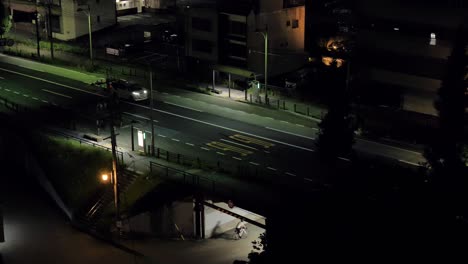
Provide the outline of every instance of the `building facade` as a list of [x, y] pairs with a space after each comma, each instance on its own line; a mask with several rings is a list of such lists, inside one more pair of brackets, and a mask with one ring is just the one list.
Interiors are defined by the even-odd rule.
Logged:
[[292, 5], [291, 1], [275, 0], [247, 0], [231, 1], [227, 0], [203, 6], [191, 6], [185, 9], [186, 55], [189, 61], [208, 64], [212, 66], [224, 66], [250, 71], [261, 79], [264, 71], [265, 38], [268, 34], [268, 75], [272, 76], [300, 68], [304, 63], [307, 57], [304, 51], [304, 23], [305, 19], [304, 6], [300, 4]]
[[[36, 2], [17, 0], [1, 1], [10, 11], [13, 17], [13, 28], [18, 27], [35, 33], [35, 19], [37, 14], [37, 20], [40, 26], [39, 28], [41, 36], [49, 36], [51, 31], [52, 37], [61, 40], [71, 40], [84, 35], [87, 35], [89, 31], [88, 26], [88, 14], [90, 14], [92, 27], [92, 31], [97, 31], [111, 26], [116, 24], [116, 12], [115, 5], [112, 1], [98, 0], [75, 0], [39, 0]], [[49, 29], [49, 19], [51, 29]], [[84, 11], [77, 11], [80, 9]]]

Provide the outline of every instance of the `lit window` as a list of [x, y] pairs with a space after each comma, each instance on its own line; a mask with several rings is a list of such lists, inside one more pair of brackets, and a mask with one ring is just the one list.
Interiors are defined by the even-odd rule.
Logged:
[[396, 27], [395, 26], [394, 31], [399, 31], [399, 29], [400, 28]]
[[292, 28], [298, 28], [299, 26], [299, 21], [297, 19], [293, 19], [295, 20], [292, 20]]
[[431, 33], [430, 36], [430, 43], [428, 44], [433, 45], [435, 46], [436, 44], [436, 35], [435, 33]]

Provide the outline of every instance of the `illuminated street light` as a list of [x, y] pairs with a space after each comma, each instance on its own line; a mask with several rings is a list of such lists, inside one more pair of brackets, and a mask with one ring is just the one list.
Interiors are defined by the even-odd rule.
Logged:
[[259, 33], [263, 36], [264, 40], [264, 68], [265, 86], [265, 103], [268, 104], [269, 104], [268, 95], [267, 76], [268, 70], [268, 29], [266, 26], [265, 31], [258, 31], [260, 30], [255, 31], [255, 33]]
[[107, 182], [109, 180], [109, 176], [106, 174], [102, 174], [101, 177], [102, 181]]

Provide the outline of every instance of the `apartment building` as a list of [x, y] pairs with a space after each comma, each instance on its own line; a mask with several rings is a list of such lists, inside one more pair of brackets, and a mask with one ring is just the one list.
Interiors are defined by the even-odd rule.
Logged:
[[305, 17], [303, 1], [263, 0], [242, 0], [236, 1], [220, 0], [206, 5], [191, 6], [185, 9], [186, 54], [190, 65], [190, 61], [198, 65], [203, 64], [230, 73], [236, 73], [243, 76], [254, 75], [261, 79], [264, 71], [265, 37], [268, 36], [268, 75], [272, 76], [300, 68], [305, 63], [307, 55], [304, 51], [304, 25]]
[[[7, 1], [2, 1], [6, 8], [9, 8], [13, 17], [13, 28], [28, 31], [35, 33], [35, 27], [33, 23], [35, 23], [36, 13], [38, 14], [39, 31], [42, 36], [48, 36], [50, 32], [48, 32], [48, 20], [50, 19], [51, 30], [53, 38], [61, 40], [71, 40], [84, 35], [88, 35], [88, 13], [91, 17], [92, 31], [97, 31], [111, 26], [116, 24], [116, 11], [114, 1], [98, 0], [40, 0], [36, 1], [20, 0], [9, 0]], [[84, 11], [77, 11], [80, 9]]]

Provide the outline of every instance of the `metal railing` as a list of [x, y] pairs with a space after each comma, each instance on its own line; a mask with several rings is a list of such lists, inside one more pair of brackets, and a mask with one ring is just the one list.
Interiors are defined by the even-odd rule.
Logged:
[[[67, 139], [78, 141], [81, 145], [82, 143], [106, 150], [107, 151], [112, 152], [112, 148], [107, 147], [86, 139], [82, 138], [62, 132], [55, 130], [51, 128], [45, 128], [46, 132], [47, 132], [61, 136]], [[116, 150], [118, 163], [119, 162], [121, 165], [125, 165], [124, 164], [123, 152]]]
[[151, 174], [171, 180], [183, 183], [183, 184], [193, 186], [197, 188], [201, 189], [225, 196], [233, 197], [235, 195], [235, 191], [231, 188], [226, 187], [221, 185], [211, 178], [207, 177], [186, 172], [186, 171], [174, 168], [160, 164], [156, 162], [150, 161], [150, 170]]

